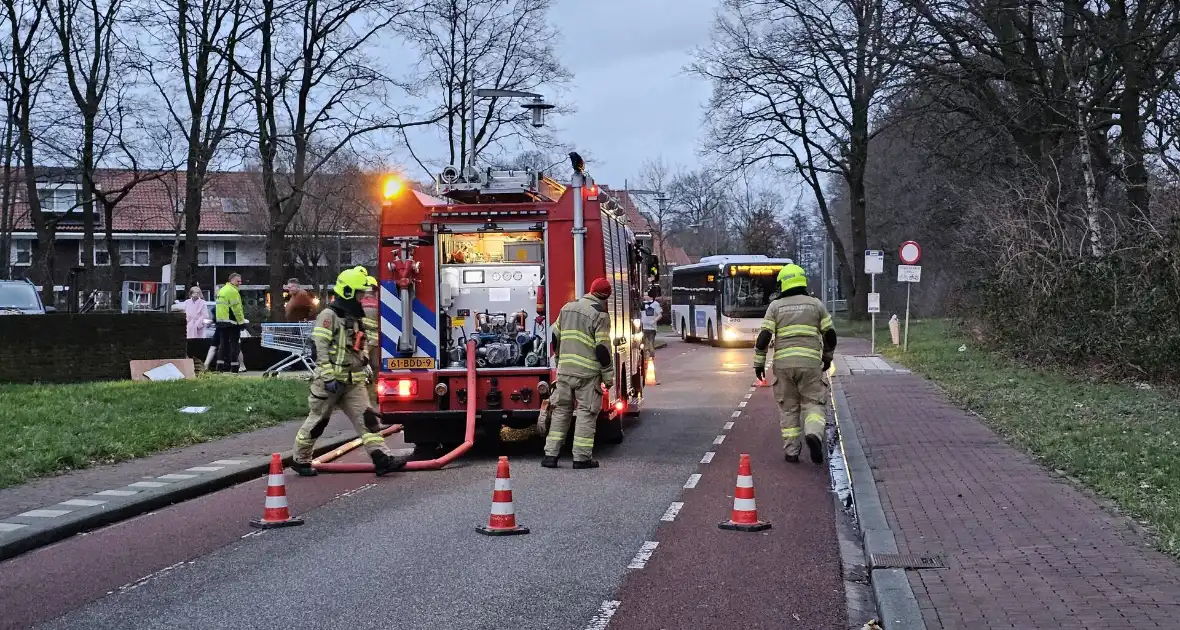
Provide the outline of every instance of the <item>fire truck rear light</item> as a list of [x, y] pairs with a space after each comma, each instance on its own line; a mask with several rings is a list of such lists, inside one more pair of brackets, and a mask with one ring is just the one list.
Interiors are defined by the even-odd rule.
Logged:
[[400, 379], [394, 382], [394, 391], [396, 396], [404, 398], [412, 397], [417, 395], [417, 381], [412, 379]]
[[539, 396], [544, 397], [548, 395], [550, 391], [550, 386], [548, 382], [544, 381], [540, 381], [537, 386], [537, 392]]
[[382, 380], [378, 380], [375, 387], [376, 393], [379, 397], [387, 395], [389, 392], [389, 386], [387, 381]]
[[621, 412], [625, 409], [626, 405], [625, 401], [620, 400], [615, 403], [614, 407], [617, 412]]
[[437, 397], [442, 398], [446, 396], [448, 392], [448, 388], [446, 384], [440, 382], [434, 387], [434, 392]]

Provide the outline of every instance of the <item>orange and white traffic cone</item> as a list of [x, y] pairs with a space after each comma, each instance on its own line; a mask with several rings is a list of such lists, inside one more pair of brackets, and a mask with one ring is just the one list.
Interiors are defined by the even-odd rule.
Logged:
[[654, 362], [654, 358], [653, 358], [648, 360], [648, 361], [645, 373], [645, 386], [650, 385], [658, 385], [659, 383], [656, 376], [656, 370]]
[[488, 525], [475, 527], [477, 531], [482, 534], [495, 536], [508, 535], [529, 534], [529, 528], [517, 525], [515, 517], [508, 460], [507, 456], [501, 456], [498, 461], [491, 510]]
[[771, 523], [759, 520], [756, 507], [754, 487], [749, 455], [742, 452], [740, 456], [739, 465], [734, 497], [734, 502], [730, 520], [719, 524], [720, 529], [754, 532], [762, 531], [771, 528]]
[[301, 525], [305, 522], [300, 518], [291, 516], [288, 509], [285, 487], [285, 476], [283, 471], [282, 456], [278, 453], [274, 453], [271, 460], [264, 511], [262, 519], [256, 518], [251, 520], [251, 526], [265, 529]]

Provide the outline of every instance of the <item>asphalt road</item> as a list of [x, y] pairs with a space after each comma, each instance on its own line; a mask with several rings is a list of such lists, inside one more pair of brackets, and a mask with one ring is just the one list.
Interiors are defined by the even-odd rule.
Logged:
[[[510, 456], [517, 521], [533, 531], [524, 537], [483, 537], [473, 529], [488, 520], [495, 465], [493, 453], [476, 453], [446, 471], [396, 474], [379, 480], [369, 475], [326, 475], [304, 480], [288, 474], [288, 492], [294, 513], [305, 518], [305, 526], [253, 533], [247, 522], [262, 511], [263, 479], [40, 549], [0, 565], [0, 628], [285, 628], [542, 629], [732, 627], [696, 624], [690, 616], [666, 626], [642, 614], [645, 597], [660, 610], [675, 610], [696, 588], [724, 594], [726, 589], [789, 576], [792, 611], [839, 609], [844, 594], [830, 592], [839, 575], [830, 498], [824, 501], [825, 476], [807, 462], [758, 496], [759, 507], [780, 521], [760, 545], [747, 547], [739, 532], [718, 540], [716, 522], [728, 517], [738, 447], [759, 446], [754, 473], [786, 465], [772, 458], [778, 427], [739, 424], [722, 430], [749, 391], [751, 350], [717, 350], [673, 341], [659, 356], [661, 386], [650, 388], [641, 419], [629, 428], [623, 445], [596, 449], [601, 469], [582, 471], [540, 468], [536, 443]], [[747, 627], [838, 628], [843, 613], [807, 616], [807, 625], [770, 624], [779, 612], [766, 610], [760, 617], [727, 616]], [[766, 574], [749, 569], [774, 565], [771, 553], [784, 554], [786, 569]], [[712, 565], [693, 569], [694, 553], [704, 544]], [[675, 502], [684, 502], [683, 515], [671, 523], [661, 521]], [[713, 447], [718, 434], [737, 431], [741, 438]], [[696, 490], [683, 487], [692, 474], [703, 474]], [[715, 465], [700, 464], [706, 451], [717, 452]], [[739, 602], [713, 598], [716, 607], [733, 606]], [[815, 513], [805, 524], [801, 505]], [[730, 562], [712, 562], [738, 549]], [[652, 587], [681, 580], [675, 589]], [[803, 484], [806, 492], [794, 493], [791, 484]], [[809, 562], [810, 571], [790, 569]], [[798, 553], [798, 546], [822, 551]]]

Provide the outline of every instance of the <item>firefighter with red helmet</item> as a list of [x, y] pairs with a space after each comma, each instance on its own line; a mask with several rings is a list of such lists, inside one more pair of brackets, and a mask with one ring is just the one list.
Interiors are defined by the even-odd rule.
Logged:
[[610, 319], [606, 303], [612, 292], [611, 283], [604, 278], [597, 278], [591, 283], [590, 293], [563, 306], [553, 327], [552, 344], [557, 361], [557, 377], [552, 400], [552, 418], [545, 442], [542, 466], [556, 469], [560, 451], [564, 443], [574, 415], [572, 465], [576, 469], [598, 468], [599, 464], [592, 456], [597, 419], [602, 406], [603, 387], [609, 390], [614, 384], [615, 372], [610, 347]]

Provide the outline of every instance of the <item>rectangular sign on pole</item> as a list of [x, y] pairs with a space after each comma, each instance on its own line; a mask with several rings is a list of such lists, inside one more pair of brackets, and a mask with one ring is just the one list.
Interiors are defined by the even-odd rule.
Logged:
[[865, 255], [865, 273], [871, 275], [883, 274], [884, 264], [884, 252], [881, 250], [866, 250]]
[[880, 313], [880, 293], [870, 293], [867, 295], [868, 301], [867, 309], [869, 313]]
[[897, 269], [898, 273], [898, 281], [903, 282], [916, 283], [920, 282], [921, 274], [921, 266], [915, 265], [898, 265]]

